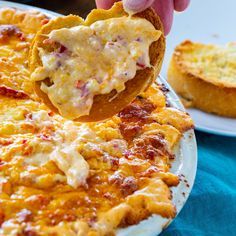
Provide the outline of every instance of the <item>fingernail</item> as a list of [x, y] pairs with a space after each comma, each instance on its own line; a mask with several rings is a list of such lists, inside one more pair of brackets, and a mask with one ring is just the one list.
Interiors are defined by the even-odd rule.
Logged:
[[175, 10], [180, 12], [185, 10], [188, 6], [190, 2], [190, 0], [174, 0], [174, 6]]
[[142, 11], [151, 6], [154, 0], [123, 0], [124, 7], [129, 11], [135, 12], [139, 12]]
[[96, 0], [96, 4], [98, 8], [108, 9], [111, 8], [114, 3], [114, 0]]

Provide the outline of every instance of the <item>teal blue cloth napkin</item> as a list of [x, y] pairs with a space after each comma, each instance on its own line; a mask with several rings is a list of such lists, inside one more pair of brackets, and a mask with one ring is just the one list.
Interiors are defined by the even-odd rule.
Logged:
[[200, 132], [196, 132], [198, 147], [198, 168], [194, 186], [190, 196], [186, 204], [178, 216], [172, 223], [160, 236], [218, 236], [236, 236], [236, 138], [231, 138], [207, 134]]

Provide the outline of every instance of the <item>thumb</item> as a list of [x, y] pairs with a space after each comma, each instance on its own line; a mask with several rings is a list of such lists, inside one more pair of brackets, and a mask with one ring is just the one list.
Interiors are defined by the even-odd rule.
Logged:
[[129, 11], [133, 12], [137, 13], [135, 12], [140, 12], [151, 6], [153, 4], [154, 0], [123, 0], [124, 8], [128, 10]]

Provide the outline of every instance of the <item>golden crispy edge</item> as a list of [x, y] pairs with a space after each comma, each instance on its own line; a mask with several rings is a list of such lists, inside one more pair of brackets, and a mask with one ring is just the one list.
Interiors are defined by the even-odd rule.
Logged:
[[[86, 122], [103, 120], [116, 114], [132, 101], [135, 97], [146, 89], [154, 80], [157, 75], [160, 71], [164, 55], [165, 47], [165, 39], [162, 33], [160, 38], [150, 46], [150, 61], [153, 68], [146, 68], [146, 69], [137, 71], [135, 78], [126, 83], [126, 89], [120, 93], [113, 99], [112, 98], [117, 94], [115, 90], [108, 94], [95, 96], [93, 105], [89, 116], [83, 116], [76, 120]], [[46, 25], [41, 30], [36, 36], [31, 50], [30, 67], [32, 72], [37, 66], [41, 64], [38, 54], [37, 47], [46, 47], [42, 43], [44, 38], [41, 34], [48, 34], [52, 30], [65, 27], [69, 28], [81, 24], [89, 25], [98, 20], [102, 20], [111, 18], [124, 16], [128, 14], [124, 10], [121, 2], [115, 4], [110, 10], [93, 10], [84, 22], [80, 17], [71, 15], [66, 17], [62, 17], [52, 20]], [[148, 9], [143, 12], [136, 14], [135, 17], [139, 17], [147, 19], [154, 25], [157, 30], [161, 30], [163, 32], [162, 24], [159, 18], [152, 9]], [[36, 82], [35, 87], [36, 93], [42, 98], [44, 102], [49, 108], [58, 113], [58, 111], [51, 102], [46, 94], [41, 91], [40, 86], [41, 82]], [[112, 103], [108, 101], [112, 99]]]
[[[46, 15], [45, 15], [42, 13], [34, 10], [20, 9], [8, 7], [5, 7], [0, 9], [0, 20], [1, 24], [8, 24], [10, 21], [12, 25], [13, 24], [14, 24], [24, 28], [30, 29], [31, 34], [32, 33], [36, 33], [42, 25], [43, 20], [47, 19]], [[41, 19], [41, 23], [40, 21]]]
[[191, 70], [187, 64], [188, 62], [185, 60], [184, 55], [186, 51], [189, 52], [195, 53], [193, 52], [199, 48], [206, 48], [206, 50], [209, 48], [214, 47], [214, 45], [208, 44], [209, 45], [199, 43], [195, 43], [189, 40], [185, 40], [175, 48], [172, 58], [178, 68], [182, 73], [187, 74], [191, 76], [195, 77], [202, 80], [206, 82], [220, 87], [231, 88], [236, 88], [236, 86], [233, 85], [227, 82], [217, 80], [213, 78], [212, 77], [210, 81], [209, 78], [201, 74]]
[[175, 56], [173, 56], [169, 66], [168, 73], [168, 81], [178, 94], [184, 99], [186, 99], [189, 106], [198, 108], [204, 111], [224, 116], [231, 117], [236, 117], [236, 88], [230, 88], [220, 87], [213, 84], [207, 82], [196, 76], [195, 76], [187, 71], [183, 70], [183, 67], [180, 67], [176, 60]]
[[[106, 212], [102, 212], [98, 217], [98, 221], [94, 224], [92, 228], [85, 222], [81, 221], [77, 221], [73, 226], [69, 223], [63, 221], [62, 224], [51, 227], [49, 226], [43, 226], [42, 229], [44, 233], [58, 233], [58, 235], [67, 235], [71, 234], [71, 228], [73, 228], [77, 234], [75, 235], [86, 235], [90, 236], [99, 235], [115, 235], [115, 230], [120, 227], [127, 226], [126, 222], [129, 222], [129, 225], [138, 224], [140, 220], [145, 219], [148, 213], [149, 212], [160, 215], [167, 218], [173, 218], [176, 214], [176, 210], [170, 200], [171, 196], [169, 189], [166, 184], [162, 181], [157, 178], [155, 179], [150, 179], [146, 187], [137, 191], [132, 195], [131, 195], [122, 203], [112, 208]], [[164, 196], [165, 194], [165, 198], [161, 203], [159, 200], [160, 196]]]

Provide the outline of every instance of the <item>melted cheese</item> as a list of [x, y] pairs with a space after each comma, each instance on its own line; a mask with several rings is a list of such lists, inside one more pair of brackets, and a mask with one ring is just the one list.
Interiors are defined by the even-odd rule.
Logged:
[[76, 189], [80, 185], [84, 185], [88, 176], [89, 172], [89, 167], [88, 163], [84, 160], [83, 156], [78, 152], [78, 141], [83, 137], [84, 131], [83, 126], [78, 127], [69, 121], [65, 123], [63, 131], [57, 131], [55, 134], [56, 144], [57, 144], [54, 150], [50, 155], [50, 159], [54, 161], [60, 169], [64, 172], [67, 177], [67, 183]]
[[27, 167], [27, 169], [31, 169], [30, 170], [34, 169], [34, 166], [42, 166], [48, 162], [50, 160], [48, 155], [44, 153], [40, 153], [42, 152], [39, 153], [35, 153], [28, 158], [27, 159], [26, 157], [24, 162]]
[[[21, 179], [30, 179], [39, 184], [46, 175], [38, 175], [34, 173], [37, 172], [37, 169], [46, 165], [51, 161], [65, 174], [67, 184], [75, 188], [86, 184], [86, 180], [89, 174], [89, 166], [81, 152], [85, 152], [83, 148], [94, 150], [114, 156], [121, 157], [127, 148], [127, 143], [121, 139], [114, 139], [108, 142], [99, 137], [87, 124], [76, 125], [71, 121], [66, 121], [62, 124], [58, 124], [55, 118], [56, 117], [60, 120], [62, 119], [58, 116], [50, 117], [47, 111], [42, 110], [37, 112], [33, 112], [30, 117], [26, 117], [26, 120], [20, 121], [23, 122], [30, 123], [40, 132], [45, 132], [48, 128], [50, 131], [50, 138], [43, 141], [40, 137], [34, 137], [29, 140], [28, 144], [33, 150], [31, 154], [26, 156], [23, 158], [15, 151], [13, 158], [11, 163], [22, 163], [25, 169], [20, 175]], [[54, 174], [56, 175], [51, 177], [53, 182], [64, 182], [65, 180], [61, 174]], [[19, 140], [11, 145], [11, 149], [22, 144], [22, 139], [20, 135]]]
[[80, 185], [82, 185], [86, 183], [86, 179], [88, 176], [89, 172], [89, 168], [88, 163], [84, 160], [83, 156], [78, 153], [76, 146], [72, 145], [70, 146], [66, 146], [66, 143], [64, 147], [59, 146], [59, 147], [54, 148], [56, 149], [51, 153], [50, 157], [65, 174], [67, 177], [67, 183], [73, 187], [76, 188]]
[[3, 233], [5, 235], [10, 235], [15, 236], [19, 235], [22, 231], [23, 227], [23, 225], [17, 224], [18, 223], [13, 221], [15, 220], [7, 220], [9, 221], [5, 221], [1, 226], [0, 234], [1, 233]]
[[152, 42], [156, 41], [160, 37], [161, 32], [156, 30], [150, 22], [144, 19], [128, 17], [119, 17], [96, 22], [89, 26], [78, 26], [71, 28], [65, 28], [52, 31], [48, 36], [51, 41], [56, 42], [63, 46], [64, 50], [60, 52], [48, 52], [39, 47], [39, 54], [42, 61], [43, 67], [36, 69], [32, 76], [33, 81], [39, 81], [49, 77], [53, 85], [48, 86], [43, 82], [41, 86], [42, 91], [46, 93], [55, 107], [57, 107], [61, 115], [70, 119], [75, 119], [84, 115], [88, 115], [92, 106], [94, 96], [98, 94], [105, 94], [110, 93], [114, 88], [118, 93], [125, 89], [125, 82], [134, 78], [137, 70], [146, 68], [151, 66], [149, 59], [149, 48]]
[[[68, 185], [70, 185], [75, 188], [86, 183], [86, 179], [89, 173], [89, 167], [88, 163], [84, 160], [83, 156], [78, 152], [77, 148], [79, 140], [82, 138], [84, 133], [92, 132], [82, 126], [78, 127], [69, 121], [64, 123], [62, 129], [57, 129], [53, 135], [53, 140], [49, 142], [47, 141], [39, 143], [40, 140], [38, 139], [34, 142], [35, 151], [32, 155], [25, 159], [25, 162], [31, 170], [35, 166], [41, 166], [45, 164], [50, 161], [53, 161], [57, 166], [66, 176]], [[34, 123], [39, 126], [42, 127], [52, 126], [53, 124], [52, 119], [48, 115], [46, 111], [40, 111], [36, 113], [33, 113], [32, 118]], [[48, 148], [44, 147], [51, 146]]]

